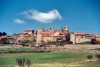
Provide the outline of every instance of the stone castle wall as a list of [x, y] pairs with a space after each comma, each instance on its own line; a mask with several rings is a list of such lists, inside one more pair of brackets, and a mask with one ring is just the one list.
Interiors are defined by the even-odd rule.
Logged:
[[43, 37], [43, 41], [47, 42], [50, 41], [56, 41], [56, 38], [52, 37]]

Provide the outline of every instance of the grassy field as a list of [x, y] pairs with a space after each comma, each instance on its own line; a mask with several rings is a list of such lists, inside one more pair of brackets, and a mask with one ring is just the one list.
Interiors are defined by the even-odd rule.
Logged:
[[[91, 62], [85, 57], [89, 54], [85, 52], [85, 53], [83, 52], [79, 53], [81, 52], [76, 53], [78, 52], [75, 52], [75, 50], [72, 51], [74, 51], [73, 53], [69, 52], [57, 52], [41, 53], [12, 53], [0, 54], [0, 67], [16, 67], [18, 66], [16, 62], [16, 58], [23, 58], [31, 60], [31, 67], [100, 67], [100, 61], [97, 61], [97, 60], [94, 56]], [[34, 50], [34, 48], [20, 47], [16, 48], [18, 47], [8, 46], [7, 47], [5, 46], [3, 47], [2, 48], [1, 46], [0, 51], [22, 51], [26, 50], [24, 51], [30, 50]], [[73, 45], [75, 46], [71, 45], [66, 45], [66, 47], [65, 45], [66, 49], [72, 49], [70, 48], [74, 49], [73, 48], [77, 49], [78, 48], [82, 49], [83, 47], [86, 48], [84, 47], [88, 48], [92, 48], [91, 47], [87, 45], [88, 46]], [[100, 46], [95, 46], [96, 50], [97, 48], [98, 47]], [[94, 47], [94, 46], [95, 45], [91, 46]]]
[[16, 48], [14, 47], [10, 47], [8, 48], [0, 48], [0, 51], [19, 51], [30, 50], [34, 50], [36, 48], [28, 48], [20, 47]]
[[89, 54], [83, 53], [75, 53], [61, 52], [51, 52], [49, 53], [19, 53], [13, 54], [15, 53], [9, 54], [0, 54], [0, 67], [12, 67], [17, 66], [16, 59], [17, 58], [23, 58], [23, 56], [26, 60], [27, 59], [31, 60], [32, 66], [33, 67], [56, 67], [58, 64], [59, 66], [58, 67], [65, 67], [63, 66], [68, 67], [74, 67], [72, 66], [77, 67], [90, 67], [88, 66], [93, 67], [95, 67], [92, 65], [96, 65], [94, 66], [99, 67], [100, 66], [100, 62], [99, 61], [95, 61], [95, 62], [93, 61], [97, 59], [93, 59], [92, 63], [91, 61], [90, 63], [89, 60], [85, 57]]

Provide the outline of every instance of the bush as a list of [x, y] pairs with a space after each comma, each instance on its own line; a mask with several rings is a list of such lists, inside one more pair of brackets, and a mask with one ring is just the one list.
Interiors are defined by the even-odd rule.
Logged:
[[17, 58], [16, 60], [19, 67], [25, 67], [25, 63], [26, 61], [26, 65], [29, 67], [30, 67], [31, 63], [31, 61], [29, 60], [25, 60], [25, 58]]
[[29, 60], [28, 61], [27, 59], [26, 64], [28, 67], [31, 65], [31, 61]]
[[91, 39], [91, 44], [96, 44], [96, 39]]
[[20, 58], [16, 59], [16, 60], [19, 67], [24, 67], [25, 62], [25, 58]]
[[88, 55], [87, 58], [90, 59], [90, 62], [93, 57], [92, 55]]
[[100, 54], [97, 54], [95, 55], [98, 60], [100, 60]]

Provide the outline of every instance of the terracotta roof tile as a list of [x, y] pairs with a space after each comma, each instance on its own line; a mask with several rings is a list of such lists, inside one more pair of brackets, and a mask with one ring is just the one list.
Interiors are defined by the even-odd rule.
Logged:
[[100, 34], [96, 34], [96, 36], [95, 34], [96, 38], [100, 38]]
[[8, 36], [1, 36], [0, 38], [8, 38]]
[[41, 32], [38, 34], [51, 34], [51, 32]]
[[85, 33], [81, 32], [77, 32], [74, 34], [81, 35], [85, 35]]

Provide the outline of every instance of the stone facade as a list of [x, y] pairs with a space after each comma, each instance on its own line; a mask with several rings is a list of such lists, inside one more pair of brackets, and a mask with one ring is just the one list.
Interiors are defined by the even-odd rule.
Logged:
[[69, 28], [70, 27], [67, 26], [63, 27], [59, 30], [52, 28], [52, 27], [45, 31], [43, 27], [38, 29], [38, 31], [32, 30], [26, 30], [22, 33], [14, 35], [13, 38], [16, 39], [20, 39], [18, 40], [23, 39], [25, 39], [31, 37], [35, 37], [36, 38], [36, 42], [39, 43], [43, 42], [42, 41], [46, 42], [51, 41], [64, 40], [73, 42], [73, 44], [87, 42], [85, 41], [89, 42], [92, 40], [90, 39], [95, 39], [99, 41], [100, 41], [100, 34], [95, 34], [85, 33], [81, 32], [71, 33]]
[[41, 41], [47, 42], [50, 41], [57, 41], [57, 39], [64, 40], [66, 40], [66, 35], [70, 34], [69, 29], [67, 26], [65, 27], [64, 27], [60, 30], [56, 30], [53, 28], [51, 28], [47, 31], [44, 30], [44, 28], [39, 28], [38, 30], [37, 39], [37, 43], [41, 43]]
[[53, 28], [51, 28], [47, 31], [44, 30], [44, 28], [39, 28], [38, 30], [37, 39], [37, 43], [40, 43], [42, 41], [46, 42], [49, 41], [57, 41], [58, 38], [64, 40], [69, 41], [65, 38], [69, 37], [70, 41], [74, 43], [73, 44], [86, 42], [90, 42], [92, 38], [93, 39], [100, 40], [100, 36], [99, 38], [100, 35], [96, 35], [98, 36], [97, 38], [95, 34], [89, 34], [81, 32], [73, 33], [70, 32], [69, 27], [65, 26], [66, 27], [62, 27], [61, 30], [56, 30]]

